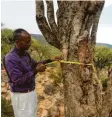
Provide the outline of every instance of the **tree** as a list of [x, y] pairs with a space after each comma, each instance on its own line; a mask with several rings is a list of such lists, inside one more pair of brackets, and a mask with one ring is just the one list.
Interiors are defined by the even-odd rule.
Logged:
[[[55, 21], [54, 14], [53, 1], [46, 1], [47, 9], [47, 18], [46, 20], [43, 1], [39, 1], [37, 0], [36, 3], [36, 19], [38, 26], [48, 43], [57, 48], [62, 52], [62, 59], [68, 61], [76, 61], [80, 63], [89, 64], [94, 64], [93, 60], [96, 40], [96, 36], [98, 25], [99, 19], [104, 5], [104, 1], [58, 1], [57, 20], [57, 24]], [[104, 117], [108, 117], [112, 116], [111, 113], [112, 107], [108, 108], [107, 109], [106, 114], [104, 113], [102, 105], [103, 100], [102, 95], [102, 88], [101, 83], [98, 79], [96, 74], [93, 70], [92, 66], [91, 65], [87, 65], [71, 64], [61, 63], [62, 67], [63, 80], [64, 86], [64, 97], [65, 117], [99, 117], [103, 114]]]
[[[95, 51], [95, 66], [97, 70], [97, 74], [98, 78], [102, 81], [103, 90], [105, 90], [107, 87], [107, 82], [110, 76], [111, 76], [112, 62], [112, 48], [111, 48], [104, 46], [96, 46]], [[108, 74], [109, 75], [106, 75], [106, 71]]]
[[1, 32], [1, 56], [3, 59], [4, 55], [5, 55], [9, 52], [13, 45], [14, 44], [12, 36], [13, 34], [13, 30], [9, 29], [2, 29]]
[[54, 47], [50, 45], [49, 44], [45, 45], [40, 44], [38, 40], [33, 38], [32, 37], [32, 42], [31, 46], [28, 51], [33, 58], [37, 61], [40, 61], [46, 59], [53, 58], [55, 56], [59, 56], [60, 54], [59, 50]]
[[13, 110], [11, 103], [11, 101], [9, 100], [4, 99], [6, 98], [1, 97], [1, 117], [14, 117]]
[[100, 69], [107, 67], [105, 66], [110, 67], [112, 63], [112, 49], [104, 46], [97, 46], [95, 50], [96, 50], [95, 53], [95, 65], [97, 69], [102, 70]]
[[13, 34], [13, 30], [5, 28], [5, 29], [2, 30], [1, 33], [2, 40], [0, 41], [3, 41], [7, 43], [8, 44], [14, 44], [13, 37], [12, 39]]
[[1, 22], [1, 27], [4, 26], [3, 22], [2, 24]]

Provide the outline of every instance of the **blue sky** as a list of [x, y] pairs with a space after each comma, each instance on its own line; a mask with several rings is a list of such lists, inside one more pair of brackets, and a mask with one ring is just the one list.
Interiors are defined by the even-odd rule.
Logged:
[[[5, 0], [1, 0], [1, 22], [4, 23], [5, 27], [13, 29], [19, 28], [23, 28], [27, 30], [28, 32], [37, 34], [41, 34], [36, 23], [35, 16], [35, 1], [33, 0]], [[97, 42], [108, 43], [108, 44], [112, 44], [112, 13], [112, 0], [106, 0], [106, 3], [104, 8], [100, 19], [99, 26], [97, 34]], [[55, 11], [57, 7], [55, 5]]]

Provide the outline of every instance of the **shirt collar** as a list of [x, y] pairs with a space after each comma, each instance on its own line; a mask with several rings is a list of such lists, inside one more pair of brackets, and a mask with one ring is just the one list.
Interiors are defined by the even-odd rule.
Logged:
[[20, 49], [15, 46], [12, 50], [12, 52], [15, 52], [21, 57], [26, 55], [26, 51], [23, 51], [23, 53], [20, 52]]

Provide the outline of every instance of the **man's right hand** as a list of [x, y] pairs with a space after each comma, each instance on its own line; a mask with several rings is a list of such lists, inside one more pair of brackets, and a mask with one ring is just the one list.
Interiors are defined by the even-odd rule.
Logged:
[[38, 64], [36, 68], [37, 72], [44, 72], [46, 68], [47, 67], [43, 64]]

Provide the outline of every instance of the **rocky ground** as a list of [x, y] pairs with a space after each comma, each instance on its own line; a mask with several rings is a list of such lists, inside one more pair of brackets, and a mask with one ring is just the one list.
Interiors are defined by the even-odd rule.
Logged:
[[[45, 72], [41, 73], [38, 73], [35, 80], [36, 80], [36, 88], [35, 88], [38, 95], [38, 104], [37, 102], [38, 107], [37, 111], [38, 115], [38, 117], [64, 117], [64, 102], [63, 84], [63, 80], [60, 73], [61, 73], [61, 70], [59, 68], [53, 67], [48, 67]], [[112, 110], [112, 78], [111, 74], [110, 77], [107, 82], [107, 89], [106, 87], [105, 92], [102, 92], [102, 97], [103, 101], [102, 106], [103, 104], [103, 109], [102, 114], [107, 116], [104, 117], [112, 117], [107, 114], [111, 113], [109, 114], [112, 115], [111, 112], [107, 112], [111, 110]], [[1, 76], [1, 82], [2, 80], [1, 87], [1, 91], [2, 97], [4, 97], [8, 100], [10, 100], [10, 88], [7, 82], [7, 76], [5, 71], [3, 70], [2, 69]]]

